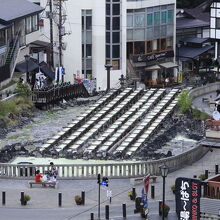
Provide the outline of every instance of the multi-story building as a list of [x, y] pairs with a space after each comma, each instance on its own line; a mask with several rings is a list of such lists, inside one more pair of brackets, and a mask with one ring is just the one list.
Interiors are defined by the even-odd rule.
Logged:
[[24, 59], [24, 55], [29, 54], [29, 44], [39, 39], [39, 28], [38, 23], [39, 15], [43, 10], [43, 8], [35, 4], [31, 3], [26, 0], [6, 0], [0, 0], [0, 85], [7, 83], [11, 78], [13, 74], [16, 64]]
[[[174, 76], [176, 64], [174, 62], [175, 46], [175, 14], [176, 0], [102, 0], [90, 0], [72, 1], [68, 0], [62, 1], [52, 0], [53, 4], [53, 17], [58, 16], [54, 6], [58, 3], [62, 2], [62, 19], [66, 19], [62, 30], [65, 30], [65, 34], [62, 34], [62, 45], [59, 45], [57, 38], [59, 32], [54, 27], [54, 39], [56, 39], [54, 46], [54, 50], [59, 52], [56, 47], [62, 47], [62, 63], [65, 68], [65, 81], [74, 81], [74, 77], [78, 77], [90, 79], [95, 78], [97, 90], [105, 90], [107, 87], [107, 74], [105, 64], [112, 64], [110, 75], [110, 87], [119, 87], [119, 79], [122, 74], [125, 76], [130, 68], [134, 71], [139, 79], [150, 85], [156, 85], [167, 76]], [[45, 35], [50, 36], [48, 18], [44, 27]], [[40, 2], [43, 7], [46, 7], [45, 0], [31, 0]]]

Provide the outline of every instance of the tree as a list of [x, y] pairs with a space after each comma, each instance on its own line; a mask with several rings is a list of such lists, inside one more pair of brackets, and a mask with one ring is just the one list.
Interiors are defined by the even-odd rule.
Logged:
[[182, 114], [186, 114], [191, 109], [192, 103], [192, 99], [189, 95], [189, 91], [188, 90], [185, 90], [179, 95], [178, 99], [178, 103], [177, 103], [179, 107], [179, 113]]

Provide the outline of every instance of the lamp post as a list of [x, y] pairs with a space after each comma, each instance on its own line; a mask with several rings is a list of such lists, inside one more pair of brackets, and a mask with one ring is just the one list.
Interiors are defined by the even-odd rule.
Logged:
[[165, 215], [164, 217], [164, 211], [165, 197], [165, 179], [167, 176], [169, 169], [169, 167], [165, 164], [159, 167], [161, 172], [161, 175], [163, 179], [163, 195], [162, 210], [162, 220], [164, 220]]
[[111, 64], [107, 64], [106, 66], [105, 64], [105, 67], [107, 71], [107, 91], [111, 90], [110, 89], [110, 70], [112, 67], [112, 65]]
[[26, 54], [24, 57], [25, 57], [26, 65], [26, 82], [29, 83], [29, 69], [28, 71], [29, 67], [28, 69], [28, 63], [30, 59], [30, 56]]

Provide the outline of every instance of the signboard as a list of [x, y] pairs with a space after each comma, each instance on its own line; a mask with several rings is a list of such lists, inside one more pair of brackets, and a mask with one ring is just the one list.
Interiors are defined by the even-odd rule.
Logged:
[[174, 57], [174, 51], [172, 50], [168, 51], [166, 51], [158, 53], [155, 53], [147, 55], [140, 55], [132, 56], [133, 63], [134, 62], [148, 62], [146, 63], [150, 62], [152, 66], [154, 64], [155, 64], [157, 60], [159, 60], [163, 58]]
[[200, 207], [201, 187], [201, 181], [196, 179], [183, 178], [181, 177], [176, 179], [176, 184], [175, 182], [176, 188], [176, 194], [175, 192], [176, 198], [176, 211], [179, 218], [177, 219], [184, 220], [200, 220]]

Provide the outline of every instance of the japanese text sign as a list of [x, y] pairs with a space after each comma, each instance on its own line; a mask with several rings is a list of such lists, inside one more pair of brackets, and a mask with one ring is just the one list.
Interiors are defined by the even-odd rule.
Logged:
[[183, 178], [181, 177], [176, 179], [176, 184], [175, 182], [176, 188], [176, 210], [180, 220], [200, 220], [200, 207], [201, 187], [201, 181], [196, 179]]

